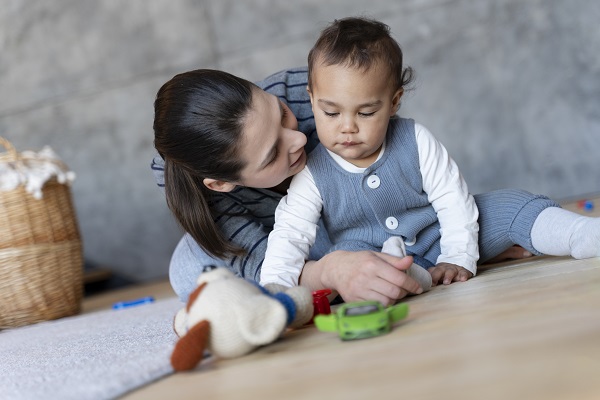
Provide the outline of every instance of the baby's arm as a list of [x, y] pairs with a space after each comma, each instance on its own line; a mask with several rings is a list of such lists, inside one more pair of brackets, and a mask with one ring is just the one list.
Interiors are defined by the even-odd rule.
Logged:
[[275, 212], [275, 222], [274, 229], [269, 235], [265, 258], [261, 268], [260, 283], [264, 285], [274, 283], [290, 287], [298, 285], [301, 272], [309, 253], [310, 248], [315, 242], [317, 227], [323, 205], [321, 197], [310, 171], [306, 167], [293, 178], [287, 195], [282, 198]]
[[442, 144], [425, 128], [419, 124], [415, 124], [415, 128], [419, 152], [419, 159], [423, 182], [424, 191], [428, 194], [428, 199], [436, 211], [440, 225], [441, 240], [440, 238], [441, 254], [438, 258], [436, 266], [429, 269], [435, 284], [442, 280], [446, 284], [456, 281], [464, 281], [476, 274], [476, 264], [479, 257], [478, 242], [478, 211], [473, 197], [469, 194], [467, 186], [456, 164]]

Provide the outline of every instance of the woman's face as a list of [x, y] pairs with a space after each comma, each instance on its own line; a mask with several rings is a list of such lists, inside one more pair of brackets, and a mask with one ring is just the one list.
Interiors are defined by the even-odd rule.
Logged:
[[306, 163], [306, 155], [304, 148], [306, 141], [306, 136], [297, 130], [298, 126], [297, 120], [289, 108], [275, 96], [255, 87], [253, 91], [252, 105], [244, 121], [243, 138], [240, 154], [247, 164], [241, 173], [241, 185], [250, 187], [263, 188], [275, 187], [286, 179], [302, 170]]

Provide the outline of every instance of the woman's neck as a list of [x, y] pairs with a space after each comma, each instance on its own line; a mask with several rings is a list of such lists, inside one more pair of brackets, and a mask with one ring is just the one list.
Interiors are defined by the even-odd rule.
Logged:
[[286, 195], [285, 194], [287, 193], [287, 189], [289, 188], [292, 177], [289, 177], [279, 184], [269, 189], [278, 193]]

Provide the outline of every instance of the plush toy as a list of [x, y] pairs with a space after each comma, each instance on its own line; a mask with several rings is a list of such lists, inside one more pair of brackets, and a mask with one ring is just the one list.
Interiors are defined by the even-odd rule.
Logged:
[[266, 289], [252, 282], [236, 276], [226, 268], [217, 268], [210, 266], [199, 276], [197, 288], [191, 293], [186, 307], [180, 310], [175, 316], [174, 329], [180, 338], [176, 344], [171, 357], [171, 364], [176, 371], [192, 370], [202, 360], [205, 350], [220, 358], [233, 358], [249, 353], [259, 346], [266, 345], [278, 339], [288, 326], [292, 328], [302, 326], [313, 317], [313, 296], [307, 288], [301, 287], [286, 288], [278, 285], [269, 285]]
[[[406, 271], [407, 275], [417, 281], [423, 290], [424, 293], [430, 290], [432, 286], [432, 278], [429, 272], [425, 268], [413, 263], [410, 268]], [[391, 237], [383, 243], [382, 253], [386, 253], [397, 257], [404, 258], [407, 254], [404, 241], [399, 237]]]

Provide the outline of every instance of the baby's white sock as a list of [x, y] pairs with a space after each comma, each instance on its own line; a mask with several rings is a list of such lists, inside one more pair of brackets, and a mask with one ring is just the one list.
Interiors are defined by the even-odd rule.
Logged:
[[538, 251], [544, 254], [558, 256], [570, 255], [577, 259], [582, 259], [600, 256], [600, 218], [586, 217], [563, 209], [558, 207], [550, 207], [543, 210], [538, 216], [535, 221], [531, 231], [531, 238], [533, 247]]
[[[432, 283], [432, 278], [430, 273], [424, 268], [414, 263], [413, 263], [410, 268], [406, 271], [407, 275], [417, 281], [423, 290], [425, 292], [431, 289]], [[391, 237], [385, 241], [382, 247], [382, 253], [390, 254], [391, 255], [402, 258], [406, 257], [405, 244], [401, 237]]]

